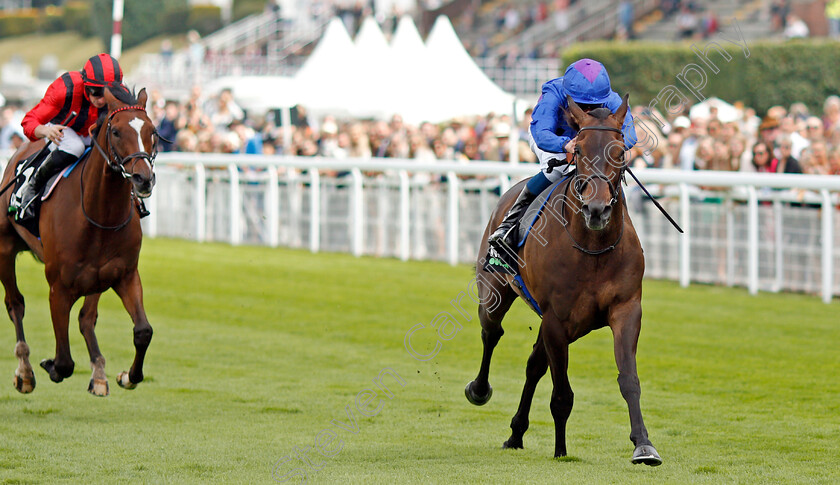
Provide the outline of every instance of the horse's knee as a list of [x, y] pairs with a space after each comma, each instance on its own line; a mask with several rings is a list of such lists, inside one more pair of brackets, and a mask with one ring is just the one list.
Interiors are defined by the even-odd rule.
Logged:
[[148, 347], [152, 339], [153, 331], [150, 326], [139, 328], [134, 329], [134, 343], [135, 347], [142, 348]]
[[640, 383], [637, 375], [633, 374], [619, 374], [618, 378], [618, 382], [622, 396], [625, 400], [633, 398], [638, 398], [640, 395]]
[[495, 326], [482, 328], [481, 336], [483, 341], [485, 345], [489, 344], [494, 346], [500, 339], [503, 336], [504, 332], [500, 324]]
[[7, 291], [5, 302], [7, 312], [13, 321], [17, 321], [23, 318], [24, 314], [25, 304], [23, 296], [19, 294], [14, 296]]
[[570, 393], [559, 396], [553, 396], [550, 403], [550, 409], [553, 417], [556, 419], [560, 418], [564, 420], [568, 418], [573, 407], [574, 397], [574, 392], [568, 392]]
[[83, 307], [79, 313], [79, 318], [80, 324], [87, 320], [91, 320], [95, 323], [98, 318], [98, 310], [94, 308], [95, 309], [88, 310]]

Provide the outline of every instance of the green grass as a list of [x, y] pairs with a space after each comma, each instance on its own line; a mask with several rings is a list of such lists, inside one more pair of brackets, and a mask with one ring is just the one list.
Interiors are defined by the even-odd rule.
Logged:
[[[57, 386], [37, 367], [38, 388], [30, 395], [19, 395], [11, 385], [15, 365], [11, 324], [0, 336], [0, 483], [272, 483], [271, 471], [280, 458], [313, 446], [321, 429], [335, 430], [342, 447], [329, 459], [308, 451], [318, 471], [309, 470], [309, 483], [837, 483], [840, 476], [840, 389], [838, 304], [824, 305], [815, 297], [800, 295], [748, 295], [743, 290], [704, 286], [683, 289], [670, 282], [645, 281], [644, 324], [638, 354], [643, 409], [650, 435], [665, 463], [657, 468], [631, 465], [628, 412], [619, 392], [609, 330], [595, 332], [571, 346], [570, 375], [576, 401], [568, 427], [569, 458], [553, 460], [553, 424], [547, 404], [551, 385], [547, 376], [538, 388], [524, 450], [501, 450], [523, 385], [525, 364], [539, 321], [521, 302], [512, 309], [490, 373], [495, 395], [485, 407], [472, 407], [463, 396], [463, 387], [477, 372], [481, 347], [474, 304], [464, 301], [471, 320], [458, 316], [464, 328], [429, 362], [415, 361], [402, 346], [406, 331], [446, 310], [471, 279], [471, 268], [273, 249], [147, 239], [141, 261], [147, 311], [155, 332], [146, 360], [146, 380], [132, 392], [116, 387], [114, 377], [129, 366], [133, 355], [131, 321], [112, 292], [103, 297], [97, 330], [112, 390], [109, 398], [94, 398], [86, 392], [90, 376], [85, 346], [76, 326], [77, 303], [70, 328], [77, 373]], [[54, 347], [42, 267], [25, 255], [18, 258], [19, 280], [27, 301], [26, 329], [34, 363], [52, 355]], [[406, 382], [403, 388], [386, 378], [394, 394], [373, 417], [359, 416], [354, 400], [384, 368], [393, 368]], [[355, 410], [357, 434], [333, 426], [332, 420], [347, 422], [345, 405]], [[293, 457], [281, 473], [302, 465]]]

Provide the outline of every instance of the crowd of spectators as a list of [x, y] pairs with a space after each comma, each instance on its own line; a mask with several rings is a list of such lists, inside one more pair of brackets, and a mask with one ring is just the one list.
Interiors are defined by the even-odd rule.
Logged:
[[811, 113], [803, 103], [794, 103], [788, 108], [781, 106], [771, 107], [763, 118], [756, 117], [754, 110], [736, 105], [737, 117], [722, 122], [715, 108], [711, 108], [709, 116], [688, 116], [684, 113], [672, 119], [660, 130], [662, 116], [637, 107], [633, 112], [660, 142], [652, 153], [644, 154], [641, 148], [630, 150], [633, 165], [669, 169], [791, 173], [840, 175], [840, 96], [830, 96], [824, 102], [820, 113]]
[[[161, 151], [311, 156], [321, 156], [339, 159], [381, 157], [470, 162], [474, 160], [505, 161], [510, 160], [510, 141], [514, 133], [518, 134], [516, 148], [521, 163], [535, 163], [535, 158], [528, 145], [529, 108], [515, 122], [508, 114], [495, 113], [469, 118], [458, 118], [439, 124], [425, 122], [415, 125], [407, 123], [397, 114], [387, 120], [342, 119], [332, 115], [312, 116], [302, 105], [291, 109], [291, 126], [284, 126], [279, 112], [256, 116], [249, 115], [237, 104], [228, 88], [213, 96], [205, 96], [196, 85], [187, 101], [165, 100], [156, 92], [151, 93], [148, 110], [162, 136], [173, 143], [161, 142]], [[703, 115], [692, 115], [690, 110], [666, 116], [642, 106], [635, 106], [632, 111], [639, 124], [657, 139], [656, 148], [643, 153], [650, 144], [641, 144], [629, 152], [632, 166], [669, 169], [793, 173], [840, 175], [840, 96], [829, 96], [818, 112], [811, 113], [803, 103], [771, 107], [762, 119], [753, 110], [736, 103], [734, 111], [730, 105], [725, 117], [713, 104]], [[16, 104], [0, 108], [0, 150], [14, 149], [25, 141], [19, 126], [26, 109]]]
[[[206, 99], [196, 86], [187, 102], [165, 101], [153, 92], [151, 113], [164, 137], [174, 141], [164, 145], [162, 150], [258, 154], [287, 154], [299, 156], [321, 156], [341, 159], [373, 157], [468, 161], [472, 160], [505, 161], [510, 159], [510, 140], [513, 129], [518, 131], [517, 158], [524, 163], [536, 162], [527, 142], [530, 110], [521, 114], [515, 123], [508, 114], [491, 113], [473, 118], [458, 118], [439, 124], [425, 122], [415, 125], [404, 123], [399, 114], [386, 121], [341, 119], [331, 115], [317, 117], [310, 115], [302, 105], [292, 109], [291, 126], [283, 127], [279, 113], [270, 112], [264, 116], [248, 116], [236, 103], [228, 89]], [[818, 113], [812, 113], [800, 102], [789, 107], [773, 106], [762, 119], [751, 109], [737, 104], [723, 117], [713, 104], [703, 116], [690, 114], [688, 107], [683, 113], [665, 116], [638, 105], [633, 108], [633, 115], [659, 140], [654, 150], [645, 154], [641, 145], [629, 153], [634, 166], [669, 169], [777, 172], [840, 175], [840, 97], [829, 96]], [[292, 141], [284, 147], [284, 140]]]
[[344, 120], [331, 115], [316, 117], [309, 114], [303, 105], [291, 109], [291, 125], [283, 126], [281, 112], [272, 112], [259, 116], [247, 116], [233, 98], [230, 90], [224, 89], [216, 96], [205, 98], [200, 87], [195, 86], [188, 101], [182, 102], [161, 99], [157, 92], [151, 95], [151, 113], [162, 136], [174, 142], [162, 144], [162, 151], [174, 151], [261, 154], [286, 154], [300, 156], [322, 156], [341, 159], [378, 157], [407, 158], [430, 160], [479, 160], [502, 161], [510, 158], [508, 141], [513, 130], [520, 130], [519, 156], [524, 162], [535, 160], [527, 144], [527, 122], [521, 122], [517, 127], [508, 114], [491, 114], [470, 119], [457, 118], [443, 124], [423, 123], [416, 126], [404, 123], [400, 115], [395, 115], [388, 120]]

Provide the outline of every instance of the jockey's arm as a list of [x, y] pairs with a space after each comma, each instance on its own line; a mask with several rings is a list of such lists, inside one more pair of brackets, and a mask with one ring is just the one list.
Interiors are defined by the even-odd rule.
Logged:
[[46, 128], [45, 123], [54, 118], [59, 112], [64, 104], [65, 90], [63, 81], [59, 78], [49, 86], [43, 99], [25, 115], [21, 123], [25, 135], [32, 141], [49, 136], [49, 133], [45, 133], [44, 128]]
[[637, 142], [637, 136], [635, 128], [635, 124], [633, 116], [630, 113], [630, 108], [629, 105], [622, 128], [623, 136], [624, 134], [625, 148], [626, 150], [630, 150]]
[[532, 112], [531, 133], [537, 146], [544, 151], [554, 153], [565, 153], [565, 147], [570, 141], [571, 137], [557, 134], [558, 128], [565, 126], [564, 115], [559, 94], [549, 86], [544, 86], [542, 96]]

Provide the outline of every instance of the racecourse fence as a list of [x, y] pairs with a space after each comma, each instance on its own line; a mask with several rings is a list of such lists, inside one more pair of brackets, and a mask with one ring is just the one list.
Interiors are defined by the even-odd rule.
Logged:
[[[535, 165], [491, 162], [425, 162], [395, 159], [341, 160], [277, 156], [169, 153], [158, 156], [157, 185], [148, 204], [152, 215], [143, 221], [147, 235], [244, 244], [294, 247], [401, 259], [438, 260], [452, 264], [474, 262], [485, 226], [498, 199], [516, 180], [535, 174]], [[840, 228], [840, 177], [826, 176], [645, 170], [636, 173], [686, 231], [681, 236], [632, 182], [625, 190], [631, 215], [645, 251], [647, 277], [677, 280], [684, 286], [696, 282], [748, 287], [749, 291], [795, 291], [820, 294], [825, 302], [840, 293], [840, 274], [834, 271], [840, 258], [835, 232]]]
[[[475, 262], [482, 233], [498, 199], [513, 183], [536, 172], [536, 165], [493, 162], [429, 162], [395, 159], [342, 160], [302, 157], [180, 153], [162, 153], [156, 161], [157, 185], [147, 204], [152, 214], [142, 221], [146, 235], [195, 240], [288, 247], [382, 257], [445, 261], [451, 264]], [[636, 174], [686, 231], [681, 236], [632, 182], [625, 188], [628, 207], [646, 254], [646, 277], [675, 280], [686, 286], [693, 282], [747, 287], [750, 293], [792, 291], [820, 294], [826, 303], [840, 293], [840, 248], [835, 233], [840, 233], [840, 176], [788, 175], [646, 169]]]

